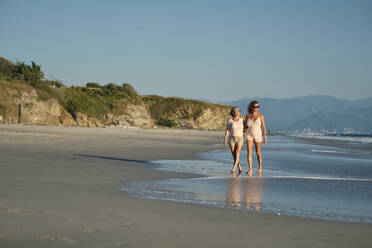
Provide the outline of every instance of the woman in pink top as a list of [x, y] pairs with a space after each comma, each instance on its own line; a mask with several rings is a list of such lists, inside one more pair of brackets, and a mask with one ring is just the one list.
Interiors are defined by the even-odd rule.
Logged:
[[224, 141], [225, 147], [227, 144], [227, 139], [229, 136], [229, 144], [232, 155], [234, 160], [234, 164], [231, 171], [233, 173], [235, 173], [235, 169], [237, 165], [239, 169], [239, 174], [240, 172], [241, 174], [242, 170], [239, 160], [240, 153], [243, 146], [243, 130], [244, 126], [243, 122], [243, 118], [240, 117], [240, 111], [238, 107], [233, 107], [231, 110], [230, 114], [232, 117], [227, 123], [227, 124]]
[[256, 153], [259, 165], [258, 170], [258, 174], [260, 177], [262, 170], [262, 158], [261, 154], [262, 132], [264, 136], [264, 143], [267, 144], [267, 138], [266, 133], [265, 122], [263, 114], [258, 112], [259, 107], [259, 103], [256, 101], [251, 101], [248, 107], [248, 113], [245, 118], [244, 123], [246, 130], [247, 153], [249, 169], [247, 173], [248, 175], [252, 175], [252, 148], [253, 142], [255, 145]]

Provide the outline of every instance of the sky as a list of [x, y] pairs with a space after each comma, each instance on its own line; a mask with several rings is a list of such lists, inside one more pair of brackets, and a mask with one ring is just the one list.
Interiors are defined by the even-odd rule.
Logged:
[[327, 95], [350, 100], [372, 97], [372, 0], [312, 0], [202, 1], [160, 1], [68, 1], [34, 1], [0, 0], [0, 56], [12, 61], [34, 61], [41, 66], [48, 79], [61, 81], [68, 86], [84, 85], [89, 82], [122, 84], [128, 82], [142, 95], [151, 94], [217, 101], [239, 100], [244, 97], [260, 97], [289, 98], [308, 95]]

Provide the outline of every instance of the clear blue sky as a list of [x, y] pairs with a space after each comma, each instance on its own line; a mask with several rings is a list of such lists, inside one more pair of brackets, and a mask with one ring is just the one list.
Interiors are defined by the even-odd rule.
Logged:
[[57, 79], [68, 85], [84, 85], [88, 82], [117, 83], [129, 82], [142, 94], [153, 94], [191, 98], [203, 98], [213, 100], [234, 100], [251, 96], [286, 98], [314, 94], [328, 95], [348, 99], [358, 99], [372, 96], [372, 1], [353, 0], [345, 1], [340, 0], [244, 1], [55, 1], [32, 1], [0, 0], [0, 56], [13, 61], [19, 60], [29, 63], [32, 59], [39, 63], [49, 79]]

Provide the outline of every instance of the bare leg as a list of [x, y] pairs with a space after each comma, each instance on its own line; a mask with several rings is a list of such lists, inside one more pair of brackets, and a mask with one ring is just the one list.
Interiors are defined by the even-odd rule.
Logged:
[[257, 158], [259, 165], [258, 170], [258, 174], [260, 175], [262, 171], [262, 162], [261, 147], [261, 142], [255, 142], [255, 146]]
[[240, 153], [243, 146], [242, 145], [238, 145], [236, 146], [235, 147], [235, 158], [234, 165], [232, 170], [235, 170], [236, 166], [238, 166], [239, 170], [240, 173], [242, 170], [240, 163]]
[[235, 167], [236, 167], [235, 163], [236, 159], [235, 146], [235, 144], [230, 144], [230, 148], [233, 158], [234, 162], [233, 167], [231, 170], [232, 173], [236, 172], [235, 171]]
[[242, 168], [240, 162], [238, 163], [239, 173], [240, 175], [242, 172]]
[[249, 168], [249, 169], [247, 173], [250, 177], [253, 173], [252, 168], [252, 147], [253, 141], [251, 140], [247, 140], [247, 157]]

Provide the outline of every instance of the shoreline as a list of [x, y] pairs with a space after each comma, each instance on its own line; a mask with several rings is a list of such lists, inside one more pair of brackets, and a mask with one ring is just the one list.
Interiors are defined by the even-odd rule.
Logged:
[[218, 144], [222, 139], [222, 132], [186, 130], [107, 129], [45, 127], [24, 125], [16, 128], [0, 126], [0, 138], [1, 164], [0, 179], [2, 186], [0, 190], [0, 210], [2, 221], [0, 225], [0, 245], [7, 247], [160, 247], [194, 247], [207, 246], [224, 247], [234, 245], [250, 245], [264, 247], [336, 247], [370, 247], [369, 237], [372, 233], [372, 225], [368, 224], [339, 222], [309, 219], [307, 218], [241, 211], [166, 201], [134, 198], [116, 188], [131, 181], [194, 177], [199, 174], [176, 173], [157, 170], [146, 162], [153, 160], [186, 159], [197, 159], [196, 152], [218, 149], [214, 144]]
[[[305, 146], [295, 138], [282, 136], [272, 138], [270, 147], [265, 147], [265, 170], [261, 177], [254, 176], [250, 178], [244, 173], [247, 166], [246, 161], [241, 161], [244, 169], [243, 173], [232, 177], [226, 170], [231, 159], [231, 153], [218, 147], [206, 153], [197, 153], [198, 160], [165, 160], [151, 161], [155, 166], [155, 170], [199, 174], [189, 179], [172, 179], [157, 181], [139, 181], [126, 183], [120, 190], [127, 192], [134, 197], [168, 201], [193, 203], [198, 205], [274, 214], [340, 222], [372, 224], [371, 213], [371, 206], [368, 202], [369, 196], [368, 190], [371, 186], [371, 170], [363, 170], [363, 174], [337, 174], [343, 171], [345, 164], [337, 160], [340, 156], [349, 160], [355, 167], [354, 171], [360, 171], [360, 159], [364, 159], [364, 165], [368, 165], [367, 157], [358, 157], [356, 162], [342, 150], [337, 153], [322, 153], [322, 148]], [[321, 164], [324, 158], [327, 162], [328, 172], [316, 170], [310, 172], [306, 169], [317, 164]], [[310, 154], [312, 160], [304, 167], [296, 166], [296, 161]], [[293, 155], [286, 154], [293, 149], [297, 150]], [[281, 155], [272, 153], [281, 148]], [[243, 151], [241, 155], [245, 159], [247, 151]], [[336, 185], [344, 190], [335, 190]], [[284, 165], [278, 166], [283, 163], [287, 163], [290, 167]], [[295, 162], [290, 158], [285, 156], [292, 156]], [[320, 190], [317, 194], [311, 192]], [[286, 142], [292, 144], [287, 147]], [[335, 174], [330, 174], [331, 170]]]

